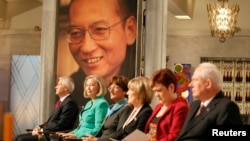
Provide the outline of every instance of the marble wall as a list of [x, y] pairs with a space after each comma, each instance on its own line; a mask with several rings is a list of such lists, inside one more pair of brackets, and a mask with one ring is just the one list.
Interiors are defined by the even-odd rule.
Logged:
[[172, 69], [175, 63], [191, 64], [193, 69], [199, 64], [201, 60], [199, 59], [202, 57], [217, 57], [248, 58], [250, 57], [250, 37], [237, 37], [227, 39], [225, 43], [220, 43], [217, 38], [213, 38], [210, 36], [198, 36], [200, 35], [185, 36], [169, 35], [167, 38], [167, 54], [169, 57], [168, 66]]

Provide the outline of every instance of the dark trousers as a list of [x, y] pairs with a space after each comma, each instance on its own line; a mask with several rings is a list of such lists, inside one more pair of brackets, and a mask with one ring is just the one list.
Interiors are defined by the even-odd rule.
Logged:
[[[16, 136], [15, 141], [38, 141], [38, 135], [34, 135], [34, 137], [31, 133], [27, 133], [25, 134], [20, 134]], [[40, 141], [49, 141], [49, 137], [47, 136], [42, 135], [42, 140]]]

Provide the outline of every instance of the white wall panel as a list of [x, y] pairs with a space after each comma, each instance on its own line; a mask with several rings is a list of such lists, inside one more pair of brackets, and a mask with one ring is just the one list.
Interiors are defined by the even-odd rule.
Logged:
[[40, 86], [39, 88], [40, 82], [40, 56], [36, 55], [12, 55], [11, 72], [11, 79], [10, 102], [10, 109], [14, 116], [14, 135], [27, 132], [24, 130], [28, 128], [33, 128], [34, 126], [40, 124], [38, 123], [39, 111], [39, 98]]

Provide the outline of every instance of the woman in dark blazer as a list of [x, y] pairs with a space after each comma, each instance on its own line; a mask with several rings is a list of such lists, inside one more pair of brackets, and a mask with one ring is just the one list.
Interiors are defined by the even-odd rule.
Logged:
[[103, 125], [101, 131], [100, 129], [99, 135], [96, 136], [97, 141], [104, 141], [109, 140], [110, 136], [116, 132], [117, 128], [120, 128], [126, 119], [130, 111], [132, 110], [131, 106], [128, 106], [127, 103], [127, 98], [126, 94], [128, 90], [128, 86], [127, 85], [129, 80], [127, 77], [123, 76], [114, 76], [109, 83], [109, 87], [108, 89], [110, 94], [110, 98], [115, 104], [110, 105], [106, 119]]
[[129, 89], [127, 93], [128, 97], [128, 103], [132, 105], [134, 109], [130, 112], [128, 117], [121, 127], [110, 137], [113, 139], [120, 140], [122, 139], [137, 129], [144, 131], [145, 126], [148, 119], [152, 112], [152, 109], [149, 104], [150, 104], [153, 97], [153, 92], [151, 88], [150, 89], [149, 79], [145, 77], [138, 77], [131, 79], [128, 84]]
[[145, 133], [149, 133], [148, 134], [151, 138], [152, 139], [159, 141], [174, 141], [179, 133], [183, 125], [189, 109], [187, 101], [183, 98], [177, 95], [176, 91], [177, 87], [177, 81], [174, 74], [171, 70], [167, 69], [162, 69], [157, 71], [153, 74], [153, 75], [151, 79], [151, 86], [155, 96], [158, 98], [159, 102], [154, 109], [154, 110], [148, 121], [145, 129]]
[[106, 117], [105, 121], [101, 129], [97, 135], [96, 136], [90, 136], [83, 138], [83, 140], [94, 141], [108, 141], [111, 135], [112, 136], [116, 131], [116, 130], [120, 128], [123, 124], [127, 118], [133, 107], [128, 105], [127, 103], [127, 99], [126, 94], [128, 90], [128, 89], [127, 85], [129, 80], [127, 77], [123, 76], [114, 76], [109, 83], [109, 87], [108, 88], [110, 95], [110, 99], [114, 101], [116, 103], [109, 106], [108, 113]]

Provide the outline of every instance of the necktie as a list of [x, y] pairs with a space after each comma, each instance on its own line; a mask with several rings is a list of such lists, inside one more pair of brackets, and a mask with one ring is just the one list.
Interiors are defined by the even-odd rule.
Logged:
[[196, 114], [197, 117], [202, 111], [202, 109], [203, 111], [205, 107], [204, 104], [201, 104]]
[[59, 99], [56, 103], [55, 108], [57, 108], [61, 105], [61, 101]]

